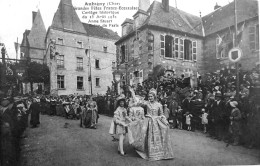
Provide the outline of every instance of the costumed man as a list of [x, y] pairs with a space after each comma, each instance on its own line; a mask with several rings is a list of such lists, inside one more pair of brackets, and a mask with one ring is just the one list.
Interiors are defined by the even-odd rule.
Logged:
[[40, 100], [36, 98], [35, 99], [34, 97], [33, 102], [30, 107], [29, 112], [31, 113], [31, 117], [30, 122], [32, 128], [36, 128], [38, 124], [39, 126], [40, 122], [40, 106], [39, 104]]

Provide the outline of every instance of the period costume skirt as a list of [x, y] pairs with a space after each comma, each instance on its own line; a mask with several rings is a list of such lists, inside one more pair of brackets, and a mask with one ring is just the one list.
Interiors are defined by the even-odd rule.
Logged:
[[143, 120], [140, 120], [132, 122], [128, 127], [128, 132], [129, 142], [135, 149], [138, 154], [143, 158], [149, 160], [153, 160], [172, 159], [173, 157], [173, 151], [170, 138], [169, 132], [169, 128], [166, 121], [165, 120], [158, 117], [147, 117]]
[[85, 122], [85, 127], [87, 127], [87, 128], [96, 126], [97, 112], [97, 110], [95, 109], [88, 109], [86, 113]]

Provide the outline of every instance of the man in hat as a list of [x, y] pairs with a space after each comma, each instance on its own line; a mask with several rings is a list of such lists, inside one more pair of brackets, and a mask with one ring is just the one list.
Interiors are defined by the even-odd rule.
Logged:
[[230, 117], [230, 122], [231, 120], [230, 127], [230, 131], [232, 135], [232, 138], [234, 141], [232, 145], [236, 146], [237, 145], [239, 144], [240, 127], [241, 116], [241, 114], [240, 110], [236, 107], [238, 106], [238, 102], [237, 101], [233, 101], [229, 103], [232, 108], [231, 114]]
[[213, 122], [215, 127], [216, 139], [220, 140], [219, 141], [223, 139], [223, 130], [224, 132], [223, 120], [224, 112], [223, 112], [225, 107], [224, 107], [225, 105], [223, 101], [221, 100], [222, 96], [220, 92], [217, 92], [215, 95], [215, 100], [212, 107], [213, 111], [212, 112], [213, 118]]

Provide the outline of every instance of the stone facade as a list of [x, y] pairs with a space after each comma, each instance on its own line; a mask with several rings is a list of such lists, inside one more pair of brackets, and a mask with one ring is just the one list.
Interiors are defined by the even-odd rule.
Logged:
[[[238, 29], [241, 29], [243, 25], [244, 26], [243, 33], [241, 37], [241, 40], [238, 45], [241, 49], [243, 53], [241, 60], [238, 62], [240, 63], [243, 70], [250, 70], [260, 62], [259, 55], [259, 41], [259, 33], [257, 36], [257, 31], [259, 31], [259, 22], [257, 17], [256, 17], [244, 22], [242, 22], [238, 24]], [[204, 68], [205, 72], [213, 72], [217, 70], [219, 70], [224, 67], [228, 67], [235, 66], [235, 64], [231, 62], [230, 61], [228, 57], [228, 50], [223, 51], [223, 56], [218, 57], [217, 54], [217, 41], [220, 35], [221, 36], [222, 36], [229, 31], [234, 31], [234, 27], [229, 28], [231, 29], [228, 28], [210, 35], [205, 38], [204, 50], [203, 54], [204, 60]], [[254, 48], [250, 48], [250, 28], [253, 28], [255, 32], [255, 46]]]
[[[107, 90], [107, 87], [112, 85], [113, 75], [112, 76], [113, 66], [116, 60], [116, 47], [114, 43], [119, 37], [112, 31], [101, 27], [83, 23], [81, 23], [72, 5], [70, 0], [61, 0], [61, 1], [53, 19], [52, 24], [48, 30], [46, 38], [46, 46], [48, 53], [45, 58], [51, 72], [51, 94], [65, 95], [72, 94], [86, 95], [93, 94], [105, 94]], [[51, 58], [50, 53], [51, 40], [55, 40], [55, 57]], [[104, 31], [111, 36], [103, 37]]]
[[[116, 42], [118, 55], [119, 69], [123, 72], [122, 81], [124, 85], [127, 80], [128, 83], [133, 84], [141, 83], [143, 80], [147, 79], [149, 74], [156, 65], [162, 65], [168, 71], [174, 72], [178, 78], [183, 73], [186, 77], [194, 75], [203, 75], [209, 72], [214, 72], [225, 67], [235, 66], [228, 58], [228, 52], [234, 45], [234, 2], [222, 7], [219, 6], [215, 7], [213, 12], [203, 17], [197, 17], [170, 6], [168, 0], [162, 0], [162, 3], [154, 1], [146, 11], [138, 10], [132, 20], [128, 18], [123, 22], [122, 27], [123, 36]], [[247, 0], [237, 0], [237, 42], [244, 54], [239, 62], [244, 70], [249, 70], [255, 67], [260, 62], [259, 49], [259, 32], [258, 9], [258, 2]], [[139, 0], [139, 7], [147, 4]], [[139, 74], [133, 73], [141, 73], [141, 78]], [[177, 51], [178, 57], [176, 55]]]

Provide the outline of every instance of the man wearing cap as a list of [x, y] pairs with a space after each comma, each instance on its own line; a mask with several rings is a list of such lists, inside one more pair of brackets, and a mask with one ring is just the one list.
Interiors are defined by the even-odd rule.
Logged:
[[232, 138], [234, 141], [232, 145], [234, 145], [235, 146], [239, 144], [240, 127], [241, 113], [239, 109], [237, 108], [238, 104], [237, 101], [234, 101], [230, 102], [230, 107], [231, 105], [232, 109], [230, 117], [230, 122], [231, 120], [230, 127], [230, 131], [232, 135]]

